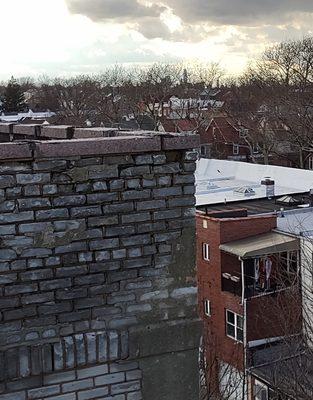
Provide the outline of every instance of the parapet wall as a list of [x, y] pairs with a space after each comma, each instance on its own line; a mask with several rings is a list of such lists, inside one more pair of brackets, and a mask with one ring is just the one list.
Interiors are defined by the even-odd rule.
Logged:
[[[198, 381], [197, 357], [200, 328], [196, 311], [194, 189], [194, 173], [197, 154], [191, 150], [199, 145], [197, 136], [142, 133], [111, 137], [54, 140], [50, 137], [38, 141], [38, 129], [26, 127], [35, 134], [24, 141], [0, 127], [0, 131], [14, 142], [0, 143], [0, 282], [1, 286], [0, 359], [0, 400], [24, 400], [28, 399], [59, 400], [113, 399], [118, 400], [154, 399], [169, 400], [197, 399]], [[69, 132], [68, 127], [50, 127], [51, 132]]]

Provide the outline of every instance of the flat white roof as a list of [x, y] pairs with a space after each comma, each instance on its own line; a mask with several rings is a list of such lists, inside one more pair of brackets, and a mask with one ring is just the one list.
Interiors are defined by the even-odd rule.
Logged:
[[[313, 171], [291, 168], [231, 161], [201, 158], [197, 163], [196, 178], [196, 202], [197, 206], [257, 199], [266, 198], [266, 187], [260, 183], [265, 178], [269, 178], [275, 181], [275, 196], [279, 196], [287, 194], [291, 194], [308, 192], [313, 186]], [[255, 193], [248, 196], [235, 192], [235, 189], [242, 187], [252, 188]]]
[[284, 214], [278, 213], [277, 220], [277, 230], [294, 235], [300, 236], [313, 237], [313, 207], [308, 207], [306, 208], [300, 208], [293, 210], [282, 212]]

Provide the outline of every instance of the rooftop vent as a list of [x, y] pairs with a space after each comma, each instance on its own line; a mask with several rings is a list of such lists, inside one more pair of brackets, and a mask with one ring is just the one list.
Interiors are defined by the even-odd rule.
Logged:
[[239, 187], [235, 189], [234, 190], [234, 194], [238, 194], [244, 196], [254, 196], [256, 194], [254, 190], [250, 187]]

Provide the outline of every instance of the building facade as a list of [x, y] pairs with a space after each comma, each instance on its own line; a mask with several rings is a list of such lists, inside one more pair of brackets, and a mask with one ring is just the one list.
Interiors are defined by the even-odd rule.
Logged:
[[[246, 209], [234, 209], [234, 210], [197, 213], [197, 258], [199, 298], [199, 310], [204, 326], [204, 366], [206, 377], [206, 391], [213, 398], [231, 399], [269, 400], [272, 389], [261, 381], [257, 380], [251, 372], [252, 368], [259, 364], [256, 354], [265, 347], [279, 342], [285, 336], [296, 335], [301, 332], [301, 299], [298, 279], [299, 273], [299, 239], [276, 231], [277, 223], [277, 216], [273, 214], [265, 215], [248, 216]], [[287, 309], [289, 313], [282, 313]]]
[[197, 296], [195, 265], [194, 171], [197, 154], [191, 150], [199, 145], [197, 136], [119, 133], [116, 137], [101, 129], [76, 129], [72, 127], [52, 126], [47, 127], [2, 125], [0, 130], [9, 143], [0, 143], [0, 223], [1, 241], [0, 256], [1, 310], [0, 333], [0, 400], [74, 400], [101, 399], [112, 400], [161, 399], [165, 400], [198, 399], [198, 350], [201, 328], [196, 312]]

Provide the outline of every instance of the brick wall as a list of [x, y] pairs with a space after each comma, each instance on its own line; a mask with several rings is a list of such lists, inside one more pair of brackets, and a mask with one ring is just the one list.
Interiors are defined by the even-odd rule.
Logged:
[[[113, 399], [117, 400], [156, 399], [197, 399], [197, 359], [200, 328], [196, 312], [194, 189], [194, 173], [197, 154], [190, 151], [196, 143], [195, 139], [176, 135], [148, 135], [143, 137], [7, 143], [0, 144], [0, 153], [3, 157], [0, 166], [0, 228], [1, 240], [0, 257], [1, 311], [0, 334], [0, 400], [20, 400], [33, 399], [60, 400]], [[68, 127], [56, 132], [68, 132]]]

